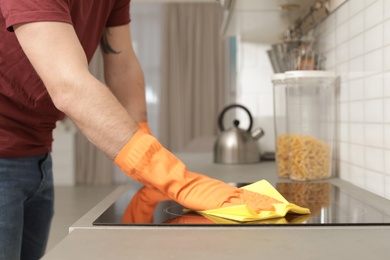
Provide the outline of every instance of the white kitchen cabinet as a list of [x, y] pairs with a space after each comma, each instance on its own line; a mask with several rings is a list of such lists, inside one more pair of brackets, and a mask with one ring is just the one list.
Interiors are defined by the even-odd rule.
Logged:
[[[288, 28], [292, 24], [300, 17], [304, 15], [316, 0], [292, 0], [288, 1], [284, 0], [275, 0], [271, 1], [267, 0], [223, 0], [225, 14], [224, 23], [221, 32], [225, 37], [234, 36], [240, 36], [241, 40], [246, 42], [273, 43], [280, 41], [280, 37], [284, 30]], [[283, 7], [292, 9], [290, 10], [282, 10]]]
[[[280, 34], [299, 17], [303, 15], [316, 0], [131, 0], [135, 3], [215, 3], [216, 1], [220, 2], [225, 13], [223, 25], [221, 29], [221, 34], [226, 37], [239, 35], [243, 41], [253, 42], [268, 43], [278, 42], [280, 39]], [[286, 4], [295, 5], [299, 8], [288, 11], [279, 9], [280, 6], [286, 6]]]
[[[238, 36], [242, 39], [240, 41], [267, 44], [271, 44], [281, 41], [281, 35], [292, 25], [299, 19], [309, 13], [310, 9], [318, 0], [230, 0], [219, 0], [223, 6], [225, 12], [223, 25], [221, 29], [221, 34], [225, 37], [234, 36]], [[327, 9], [331, 12], [347, 0], [321, 0], [326, 3]]]

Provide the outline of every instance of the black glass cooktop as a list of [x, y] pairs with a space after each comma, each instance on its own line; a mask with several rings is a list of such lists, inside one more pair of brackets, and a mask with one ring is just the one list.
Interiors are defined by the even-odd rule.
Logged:
[[[193, 212], [184, 212], [181, 205], [171, 200], [169, 200], [154, 190], [140, 186], [133, 186], [125, 193], [100, 216], [93, 223], [93, 225], [116, 226], [170, 226], [174, 225], [199, 226], [211, 226], [232, 225], [237, 226], [252, 225], [256, 226], [273, 225], [292, 225], [296, 226], [301, 225], [313, 226], [342, 225], [390, 225], [390, 216], [384, 213], [382, 210], [375, 208], [336, 186], [326, 182], [286, 182], [277, 184], [275, 188], [290, 202], [300, 206], [309, 208], [312, 214], [308, 215], [287, 214], [284, 218], [241, 223], [217, 218], [212, 220]], [[247, 183], [237, 184], [231, 184], [239, 187], [247, 185]]]

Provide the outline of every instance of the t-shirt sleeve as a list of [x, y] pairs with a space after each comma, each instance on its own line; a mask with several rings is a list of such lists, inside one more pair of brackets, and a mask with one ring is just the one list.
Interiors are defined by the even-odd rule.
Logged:
[[129, 23], [131, 21], [130, 16], [130, 0], [117, 0], [109, 17], [105, 26], [110, 27], [122, 25]]
[[8, 30], [13, 31], [12, 26], [19, 23], [35, 22], [40, 21], [57, 21], [64, 22], [72, 24], [72, 20], [70, 16], [69, 5], [67, 0], [40, 0], [36, 1], [26, 0], [0, 0], [0, 9], [4, 17], [6, 26]]

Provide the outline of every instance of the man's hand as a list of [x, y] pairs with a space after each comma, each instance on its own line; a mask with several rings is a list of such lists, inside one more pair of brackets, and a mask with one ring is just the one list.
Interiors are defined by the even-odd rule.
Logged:
[[274, 211], [275, 209], [273, 205], [272, 204], [282, 203], [282, 202], [268, 196], [243, 189], [240, 189], [240, 195], [234, 198], [233, 198], [228, 202], [224, 203], [222, 207], [225, 207], [237, 205], [242, 205], [244, 204], [248, 206], [253, 209], [256, 213], [258, 213], [262, 211]]
[[148, 187], [156, 189], [169, 198], [192, 210], [202, 210], [215, 209], [228, 206], [247, 204], [257, 212], [264, 210], [274, 210], [272, 203], [280, 202], [267, 196], [258, 194], [231, 186], [221, 181], [208, 177], [204, 175], [188, 171], [185, 166], [181, 161], [168, 151], [153, 137], [139, 130], [122, 150], [115, 160], [115, 163], [128, 175]]

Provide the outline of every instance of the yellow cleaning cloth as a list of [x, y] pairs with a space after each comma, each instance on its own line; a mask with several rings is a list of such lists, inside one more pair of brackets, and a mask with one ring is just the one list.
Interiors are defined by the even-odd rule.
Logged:
[[198, 213], [216, 222], [221, 223], [224, 221], [219, 218], [241, 222], [257, 221], [273, 219], [279, 218], [283, 218], [287, 213], [306, 214], [310, 214], [310, 209], [301, 207], [287, 201], [267, 180], [262, 180], [254, 183], [240, 188], [245, 189], [254, 192], [269, 196], [283, 203], [272, 204], [276, 210], [272, 211], [262, 211], [258, 214], [253, 210], [249, 207], [245, 205], [240, 205], [221, 208], [217, 209], [200, 211], [195, 211]]
[[204, 215], [206, 214], [202, 215], [202, 216], [210, 220], [214, 223], [219, 224], [245, 224], [249, 225], [270, 224], [274, 225], [275, 224], [300, 224], [306, 221], [310, 218], [310, 214], [298, 215], [297, 214], [291, 215], [293, 214], [285, 216], [287, 217], [282, 217], [267, 219], [251, 221], [238, 221], [210, 215]]

